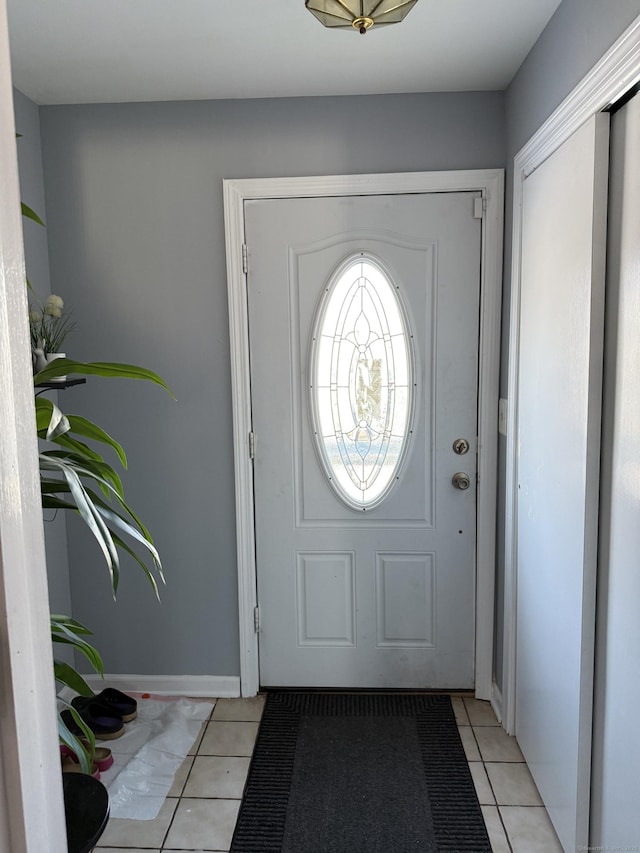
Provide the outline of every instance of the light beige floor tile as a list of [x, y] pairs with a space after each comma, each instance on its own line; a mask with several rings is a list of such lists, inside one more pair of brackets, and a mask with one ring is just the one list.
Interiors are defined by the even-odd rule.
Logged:
[[197, 754], [206, 755], [251, 756], [259, 724], [254, 722], [216, 721], [212, 720], [208, 725]]
[[230, 846], [241, 801], [235, 800], [182, 798], [180, 802], [166, 840], [166, 848], [197, 850], [206, 838], [207, 849], [218, 851], [228, 851]]
[[514, 736], [508, 736], [501, 727], [472, 727], [484, 762], [521, 762], [525, 761]]
[[464, 704], [472, 726], [499, 726], [499, 723], [492, 708], [490, 703], [487, 701], [478, 700], [474, 698], [464, 698]]
[[469, 762], [469, 766], [480, 805], [495, 805], [496, 801], [493, 795], [487, 776], [484, 765], [480, 762]]
[[502, 806], [499, 810], [506, 828], [508, 837], [514, 853], [564, 853], [545, 809], [540, 807]]
[[500, 817], [497, 807], [485, 805], [481, 807], [483, 816], [491, 844], [493, 853], [511, 853], [510, 849]]
[[266, 697], [264, 695], [248, 698], [219, 699], [214, 709], [212, 719], [215, 720], [238, 721], [260, 721], [263, 711]]
[[188, 755], [194, 755], [197, 753], [203, 737], [208, 725], [208, 720], [202, 723], [198, 736], [195, 739], [193, 745], [189, 751]]
[[122, 819], [110, 819], [106, 829], [100, 840], [100, 846], [160, 848], [172, 819], [178, 800], [174, 799], [166, 799], [157, 817], [153, 821]]
[[543, 804], [527, 765], [518, 763], [487, 763], [485, 767], [498, 805], [531, 806], [539, 806]]
[[458, 730], [468, 762], [481, 761], [480, 753], [473, 733], [473, 729], [469, 726], [461, 727]]
[[453, 697], [451, 700], [456, 720], [457, 726], [466, 726], [471, 725], [465, 708], [463, 699], [460, 697]]
[[94, 849], [99, 850], [107, 850], [111, 853], [160, 853], [160, 849], [142, 848], [120, 847], [103, 847], [99, 845]]
[[167, 796], [172, 797], [179, 797], [182, 793], [194, 760], [194, 756], [188, 755], [176, 772], [173, 783], [169, 791]]
[[184, 792], [185, 797], [195, 797], [231, 799], [241, 799], [243, 794], [250, 761], [248, 757], [212, 756], [200, 755], [196, 758]]

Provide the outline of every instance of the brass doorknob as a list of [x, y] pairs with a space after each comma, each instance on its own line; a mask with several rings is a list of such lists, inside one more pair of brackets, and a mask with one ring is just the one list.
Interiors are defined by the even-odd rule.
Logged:
[[458, 472], [453, 475], [452, 479], [452, 483], [454, 487], [461, 490], [465, 490], [469, 488], [470, 484], [470, 480], [469, 475], [463, 472]]

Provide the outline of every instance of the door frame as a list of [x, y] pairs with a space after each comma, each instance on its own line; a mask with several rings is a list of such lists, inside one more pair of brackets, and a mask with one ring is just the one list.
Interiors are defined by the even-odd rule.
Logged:
[[223, 187], [230, 338], [234, 445], [241, 696], [254, 696], [259, 688], [259, 662], [256, 618], [257, 593], [253, 490], [253, 469], [250, 444], [252, 426], [250, 381], [248, 313], [246, 286], [244, 200], [261, 199], [474, 191], [481, 193], [483, 211], [482, 218], [478, 395], [478, 470], [477, 503], [475, 691], [478, 698], [490, 699], [492, 694], [494, 627], [494, 600], [496, 553], [496, 529], [495, 520], [497, 493], [498, 427], [504, 190], [504, 169], [304, 177], [223, 180]]
[[15, 131], [6, 2], [0, 0], [0, 180], [5, 190], [0, 198], [0, 363], [0, 482], [0, 601], [0, 670], [3, 676], [0, 721], [0, 849], [20, 853], [46, 850], [52, 853], [67, 851], [64, 804], [56, 719], [57, 713], [49, 614], [49, 607], [33, 389], [33, 378], [27, 317], [28, 310]]
[[504, 579], [503, 642], [503, 681], [501, 694], [497, 693], [503, 726], [509, 734], [515, 734], [517, 601], [518, 448], [517, 444], [519, 395], [520, 325], [523, 211], [524, 180], [571, 136], [585, 121], [617, 100], [640, 79], [640, 17], [638, 17], [602, 57], [514, 157], [512, 250], [510, 303], [505, 480]]

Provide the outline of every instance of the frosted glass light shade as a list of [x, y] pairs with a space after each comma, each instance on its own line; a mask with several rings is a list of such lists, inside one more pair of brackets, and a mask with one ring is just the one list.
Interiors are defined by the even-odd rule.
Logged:
[[403, 20], [418, 0], [305, 0], [305, 7], [325, 26], [331, 28], [347, 27], [357, 30], [362, 34], [366, 33], [371, 27], [398, 23]]

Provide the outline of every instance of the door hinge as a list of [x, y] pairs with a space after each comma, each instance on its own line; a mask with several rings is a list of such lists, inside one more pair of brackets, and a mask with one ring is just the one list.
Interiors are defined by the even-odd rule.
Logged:
[[484, 218], [484, 214], [487, 208], [486, 198], [482, 197], [475, 197], [474, 200], [474, 210], [473, 214], [474, 218], [479, 219]]
[[257, 605], [254, 609], [254, 629], [255, 633], [260, 633], [260, 613], [259, 608]]
[[246, 274], [248, 273], [248, 251], [247, 244], [243, 242], [242, 247], [242, 263], [243, 273]]
[[252, 460], [255, 458], [255, 434], [252, 430], [249, 434], [249, 455]]

